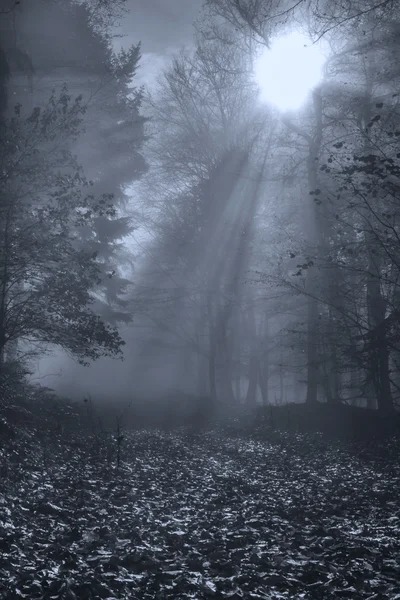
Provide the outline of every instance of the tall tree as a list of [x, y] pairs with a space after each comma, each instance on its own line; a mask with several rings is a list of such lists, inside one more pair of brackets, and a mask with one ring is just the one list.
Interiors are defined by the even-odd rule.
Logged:
[[[124, 242], [133, 230], [135, 213], [127, 193], [128, 187], [146, 172], [147, 167], [141, 151], [145, 139], [144, 128], [145, 120], [140, 114], [142, 91], [133, 87], [132, 83], [140, 61], [140, 44], [114, 54], [109, 35], [102, 27], [93, 25], [93, 3], [65, 2], [40, 0], [35, 6], [23, 2], [9, 21], [3, 24], [8, 53], [13, 57], [16, 51], [28, 57], [32, 66], [30, 92], [24, 91], [26, 70], [21, 70], [14, 61], [11, 66], [11, 85], [14, 99], [22, 104], [21, 110], [27, 113], [34, 106], [44, 103], [54, 87], [66, 82], [71, 96], [82, 94], [85, 105], [85, 135], [72, 142], [71, 150], [76, 153], [88, 178], [93, 181], [93, 193], [112, 195], [117, 214], [112, 224], [99, 216], [92, 224], [96, 231], [95, 237], [85, 230], [81, 230], [83, 244], [87, 243], [87, 249], [97, 253], [97, 260], [103, 271], [102, 285], [97, 288], [96, 306], [100, 314], [111, 322], [129, 321], [130, 315], [124, 296], [130, 283], [126, 276], [131, 267], [129, 254], [125, 250]], [[105, 11], [112, 7], [103, 1]]]
[[254, 208], [258, 202], [257, 183], [259, 172], [254, 152], [264, 122], [254, 109], [254, 83], [247, 77], [246, 56], [226, 46], [199, 30], [195, 54], [183, 53], [174, 58], [172, 66], [164, 72], [159, 88], [150, 103], [153, 114], [154, 137], [149, 149], [155, 165], [150, 181], [146, 181], [145, 192], [156, 212], [156, 221], [161, 225], [152, 252], [163, 266], [162, 280], [175, 281], [179, 300], [175, 302], [176, 328], [181, 336], [184, 323], [190, 333], [188, 344], [198, 355], [199, 381], [208, 379], [208, 394], [233, 403], [233, 340], [237, 334], [233, 321], [234, 307], [240, 303], [241, 287], [252, 236]]
[[65, 88], [59, 96], [51, 96], [47, 105], [41, 109], [37, 107], [28, 118], [21, 116], [17, 106], [15, 116], [5, 122], [0, 158], [1, 165], [0, 188], [1, 199], [0, 212], [1, 235], [0, 240], [0, 354], [12, 341], [41, 342], [58, 345], [75, 356], [83, 365], [104, 355], [120, 355], [123, 342], [116, 329], [106, 325], [92, 309], [93, 301], [91, 290], [100, 281], [101, 271], [92, 254], [81, 248], [78, 235], [79, 228], [88, 226], [99, 214], [112, 219], [114, 212], [107, 196], [94, 199], [89, 191], [90, 186], [79, 164], [68, 149], [70, 140], [75, 139], [81, 130], [83, 108], [80, 97], [72, 102]]

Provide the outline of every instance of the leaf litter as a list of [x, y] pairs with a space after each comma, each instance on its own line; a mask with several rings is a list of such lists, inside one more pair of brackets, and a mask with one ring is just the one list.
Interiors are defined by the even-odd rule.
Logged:
[[268, 441], [231, 437], [218, 430], [193, 434], [183, 429], [174, 432], [142, 431], [127, 433], [124, 442], [124, 461], [120, 470], [88, 460], [84, 442], [75, 441], [68, 450], [59, 442], [44, 460], [39, 445], [25, 448], [32, 441], [21, 441], [18, 460], [14, 461], [11, 477], [0, 480], [0, 599], [141, 599], [145, 600], [180, 599], [278, 600], [287, 598], [318, 599], [358, 598], [368, 600], [400, 598], [400, 489], [399, 440], [387, 441], [377, 448], [357, 447], [324, 440], [317, 435], [275, 433]]

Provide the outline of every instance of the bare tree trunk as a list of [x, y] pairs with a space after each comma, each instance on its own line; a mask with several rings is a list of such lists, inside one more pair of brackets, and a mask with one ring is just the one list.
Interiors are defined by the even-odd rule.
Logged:
[[251, 406], [255, 406], [256, 404], [257, 393], [258, 379], [259, 367], [259, 363], [257, 355], [253, 352], [250, 358], [249, 371], [249, 381], [246, 398], [246, 405]]
[[235, 397], [237, 404], [240, 404], [241, 402], [241, 379], [240, 372], [238, 372], [235, 376]]
[[250, 308], [247, 314], [248, 342], [250, 355], [249, 360], [248, 383], [246, 398], [246, 405], [255, 407], [257, 399], [257, 393], [259, 374], [259, 345], [254, 307], [250, 304]]
[[198, 392], [201, 397], [206, 395], [208, 390], [207, 381], [207, 368], [208, 364], [206, 359], [203, 355], [199, 353], [198, 356]]
[[[315, 265], [310, 263], [306, 277], [307, 309], [307, 386], [306, 403], [311, 404], [317, 403], [318, 379], [318, 364], [317, 359], [318, 337], [318, 301], [316, 300], [318, 279]], [[322, 139], [322, 101], [321, 92], [318, 88], [313, 95], [315, 126], [313, 136], [299, 128], [287, 118], [284, 119], [285, 124], [292, 130], [305, 139], [308, 145], [307, 173], [308, 177], [308, 189], [310, 194], [314, 194], [318, 188], [318, 172], [319, 156]], [[317, 197], [309, 195], [308, 202], [316, 200], [309, 210], [308, 229], [307, 233], [310, 241], [311, 252], [320, 251], [323, 238], [321, 226], [322, 226], [320, 215], [321, 211], [320, 204]]]
[[337, 349], [337, 334], [336, 325], [333, 316], [333, 312], [330, 308], [329, 313], [330, 337], [329, 344], [330, 342], [331, 354], [332, 367], [331, 374], [331, 386], [333, 397], [333, 401], [336, 405], [341, 403], [341, 385], [342, 385], [338, 354]]
[[215, 334], [210, 334], [210, 344], [208, 364], [209, 389], [209, 393], [212, 400], [215, 406], [217, 399], [216, 374], [216, 350], [214, 338]]
[[369, 346], [370, 366], [374, 384], [378, 406], [378, 410], [385, 413], [393, 411], [393, 402], [391, 390], [390, 375], [390, 356], [387, 338], [386, 329], [383, 325], [386, 314], [386, 301], [382, 294], [380, 277], [381, 271], [381, 260], [379, 256], [379, 250], [376, 246], [375, 239], [372, 232], [366, 235], [369, 253], [369, 267], [368, 265], [369, 279], [367, 282], [367, 297], [368, 315], [370, 330]]
[[4, 364], [6, 351], [5, 350], [7, 339], [6, 323], [7, 321], [7, 287], [9, 283], [9, 254], [11, 249], [10, 246], [9, 237], [11, 226], [11, 207], [8, 207], [2, 227], [2, 237], [0, 249], [0, 257], [1, 261], [0, 266], [1, 273], [0, 274], [0, 367]]
[[224, 366], [220, 371], [220, 384], [222, 399], [224, 402], [230, 406], [235, 406], [235, 397], [232, 385], [231, 371], [229, 370], [225, 364]]
[[[369, 328], [369, 354], [371, 374], [375, 389], [378, 408], [380, 412], [387, 413], [394, 410], [391, 391], [390, 374], [390, 356], [386, 330], [383, 325], [386, 314], [387, 303], [382, 293], [381, 283], [382, 265], [381, 251], [374, 230], [374, 224], [370, 222], [371, 211], [368, 205], [364, 210], [368, 229], [365, 234], [365, 239], [368, 255], [367, 303]], [[366, 124], [370, 122], [372, 114], [372, 99], [374, 80], [372, 65], [367, 64], [365, 96], [365, 101], [363, 107], [363, 117]], [[364, 151], [366, 155], [374, 151], [367, 132], [362, 131], [364, 138]]]
[[18, 350], [18, 340], [16, 339], [11, 341], [6, 345], [5, 351], [6, 359], [7, 362], [13, 362], [17, 360]]
[[214, 321], [213, 317], [212, 302], [210, 295], [208, 295], [207, 300], [207, 307], [209, 326], [209, 341], [208, 364], [208, 372], [209, 390], [209, 394], [214, 406], [215, 406], [217, 399], [216, 376], [216, 335]]
[[282, 361], [282, 355], [281, 358], [279, 366], [279, 390], [280, 400], [280, 404], [284, 404], [284, 373]]
[[334, 324], [332, 317], [331, 310], [329, 310], [327, 328], [324, 335], [321, 335], [322, 357], [323, 382], [326, 400], [328, 404], [335, 405], [340, 403], [339, 382], [339, 378], [336, 349]]
[[264, 406], [269, 404], [269, 389], [268, 385], [269, 381], [269, 356], [268, 352], [269, 332], [269, 327], [268, 316], [264, 314], [264, 318], [262, 326], [262, 331], [260, 347], [259, 375], [259, 383], [261, 391]]
[[369, 356], [369, 366], [376, 394], [378, 409], [383, 412], [391, 412], [393, 409], [393, 402], [391, 390], [390, 373], [390, 356], [387, 338], [386, 328], [383, 326], [386, 314], [386, 301], [382, 294], [380, 277], [381, 271], [381, 261], [378, 254], [379, 250], [375, 248], [375, 242], [372, 233], [367, 233], [367, 241], [369, 253], [369, 264], [368, 268], [369, 278], [367, 282], [367, 296], [368, 318], [370, 330], [367, 345]]
[[307, 304], [307, 384], [306, 403], [311, 404], [315, 404], [317, 401], [318, 379], [317, 349], [318, 343], [317, 318], [318, 303], [313, 297], [309, 296]]
[[234, 379], [232, 371], [233, 359], [233, 349], [232, 336], [228, 336], [227, 325], [227, 320], [223, 318], [221, 330], [221, 342], [222, 346], [221, 350], [221, 354], [224, 360], [222, 372], [222, 375], [226, 392], [226, 400], [230, 406], [235, 406], [235, 396], [233, 388], [233, 379]]
[[268, 364], [264, 369], [262, 368], [260, 362], [259, 365], [259, 382], [261, 393], [263, 405], [266, 406], [269, 404], [268, 377]]
[[374, 392], [374, 388], [373, 385], [369, 384], [366, 388], [365, 395], [366, 393], [366, 402], [367, 408], [372, 410], [377, 408], [376, 396]]

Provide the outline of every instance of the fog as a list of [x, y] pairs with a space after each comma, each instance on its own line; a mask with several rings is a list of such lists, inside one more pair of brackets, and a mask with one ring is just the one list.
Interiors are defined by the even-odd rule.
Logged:
[[[285, 19], [257, 14], [257, 3], [245, 3], [243, 10], [225, 0], [126, 2], [118, 17], [113, 3], [94, 0], [64, 3], [41, 0], [33, 5], [23, 1], [2, 15], [1, 32], [8, 72], [4, 71], [3, 113], [15, 157], [4, 195], [10, 202], [12, 242], [4, 241], [3, 350], [6, 360], [26, 361], [31, 370], [30, 380], [80, 402], [90, 397], [93, 406], [168, 420], [206, 412], [211, 416], [276, 404], [301, 403], [351, 404], [384, 410], [396, 408], [399, 394], [398, 301], [398, 128], [399, 124], [396, 20], [390, 9], [377, 30], [365, 14], [342, 19], [337, 3], [331, 13], [307, 12], [306, 3], [280, 3]], [[294, 48], [284, 46], [288, 31], [313, 48], [312, 63], [302, 58], [293, 76]], [[317, 76], [312, 81], [305, 78], [314, 63]], [[272, 52], [278, 40], [284, 50]], [[324, 54], [317, 56], [322, 37]], [[4, 174], [12, 161], [5, 158]]]
[[[273, 186], [266, 179], [265, 162], [260, 166], [250, 165], [248, 153], [229, 152], [215, 172], [213, 187], [225, 200], [217, 206], [211, 202], [205, 212], [204, 225], [195, 244], [190, 234], [179, 240], [167, 238], [168, 258], [173, 267], [163, 262], [164, 244], [142, 238], [141, 245], [145, 250], [136, 270], [133, 297], [131, 301], [134, 322], [120, 330], [125, 343], [123, 361], [101, 358], [88, 367], [81, 366], [56, 348], [48, 348], [46, 357], [37, 360], [33, 379], [54, 389], [61, 395], [79, 401], [89, 397], [98, 408], [113, 407], [118, 411], [129, 407], [130, 413], [150, 414], [154, 409], [161, 414], [175, 411], [175, 417], [179, 419], [179, 411], [184, 412], [184, 406], [177, 407], [176, 399], [205, 398], [210, 393], [208, 385], [210, 332], [207, 324], [208, 310], [212, 313], [222, 288], [227, 297], [224, 318], [229, 319], [232, 330], [230, 344], [237, 345], [241, 335], [246, 335], [246, 324], [242, 323], [241, 306], [253, 313], [254, 325], [261, 332], [266, 322], [262, 298], [257, 298], [252, 288], [258, 277], [252, 272], [248, 235], [255, 244], [255, 235], [261, 235], [254, 223], [261, 198], [266, 196]], [[249, 377], [245, 374], [235, 379], [235, 391], [224, 378], [224, 371], [227, 367], [223, 344], [214, 367], [221, 372], [216, 377], [216, 392], [222, 397], [235, 393], [239, 403], [246, 398], [249, 386]], [[302, 389], [302, 382], [296, 382], [296, 364], [291, 378], [288, 371], [289, 365], [282, 366], [269, 387], [276, 403], [280, 403], [282, 393], [286, 402], [295, 400], [292, 388]], [[277, 317], [268, 324], [270, 334], [279, 332], [280, 325]], [[262, 389], [256, 389], [254, 401], [263, 403]], [[222, 410], [230, 411], [237, 402], [230, 400]], [[284, 369], [286, 373], [284, 385], [282, 381]]]

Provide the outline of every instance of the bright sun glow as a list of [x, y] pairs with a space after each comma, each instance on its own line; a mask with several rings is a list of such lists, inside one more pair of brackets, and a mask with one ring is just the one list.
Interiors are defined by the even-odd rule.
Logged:
[[263, 52], [257, 60], [255, 67], [255, 76], [260, 89], [260, 97], [263, 102], [272, 104], [282, 111], [289, 111], [299, 109], [305, 102], [312, 89], [318, 84], [322, 77], [325, 59], [320, 45], [314, 44], [305, 36], [299, 33], [291, 33], [278, 39], [272, 44], [270, 49]]

